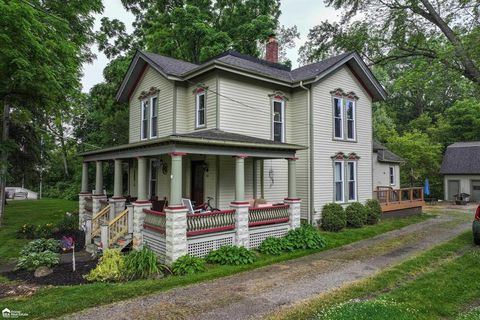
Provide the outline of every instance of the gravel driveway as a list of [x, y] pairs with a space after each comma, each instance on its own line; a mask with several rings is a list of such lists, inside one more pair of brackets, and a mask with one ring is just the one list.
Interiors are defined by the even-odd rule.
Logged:
[[469, 229], [473, 215], [446, 210], [444, 213], [435, 218], [345, 246], [293, 260], [268, 266], [231, 276], [133, 299], [85, 310], [65, 317], [69, 319], [194, 319], [246, 319], [266, 315], [280, 308], [315, 296], [326, 291], [369, 276], [431, 247], [446, 241]]

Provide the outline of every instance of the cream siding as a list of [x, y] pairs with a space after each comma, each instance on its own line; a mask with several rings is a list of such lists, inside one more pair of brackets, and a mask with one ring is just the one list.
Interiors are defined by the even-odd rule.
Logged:
[[158, 97], [158, 108], [157, 137], [163, 137], [169, 135], [173, 132], [173, 106], [174, 86], [173, 82], [166, 79], [158, 72], [149, 66], [143, 74], [132, 94], [129, 103], [130, 107], [129, 112], [130, 119], [129, 128], [129, 142], [131, 143], [136, 142], [141, 140], [140, 132], [141, 128], [141, 113], [139, 97], [142, 91], [149, 91], [153, 86], [159, 90]]
[[[371, 98], [346, 65], [313, 86], [312, 101], [313, 105], [314, 155], [314, 181], [313, 186], [315, 196], [314, 200], [315, 220], [320, 219], [322, 207], [326, 204], [334, 201], [333, 186], [333, 163], [331, 158], [335, 153], [340, 152], [347, 154], [354, 152], [360, 157], [357, 167], [357, 198], [361, 203], [372, 197], [372, 103]], [[333, 140], [333, 112], [332, 101], [330, 92], [337, 88], [342, 88], [345, 92], [354, 91], [359, 98], [356, 104], [356, 126], [357, 142], [349, 142]]]
[[[373, 162], [372, 166], [373, 174], [373, 187], [374, 191], [378, 186], [389, 186], [393, 188], [400, 188], [400, 165], [395, 163], [378, 162], [377, 157], [377, 153], [373, 153]], [[392, 185], [390, 185], [390, 178], [389, 169], [392, 165], [394, 167], [395, 179], [394, 177], [395, 183]]]
[[[458, 180], [459, 182], [459, 192], [461, 193], [465, 193], [469, 194], [473, 196], [472, 184], [472, 180], [476, 181], [480, 181], [480, 175], [445, 175], [444, 178], [444, 196], [445, 200], [455, 200], [453, 199], [449, 199], [448, 196], [449, 192], [448, 187], [448, 181], [451, 180]], [[479, 201], [480, 199], [470, 199], [472, 200]]]

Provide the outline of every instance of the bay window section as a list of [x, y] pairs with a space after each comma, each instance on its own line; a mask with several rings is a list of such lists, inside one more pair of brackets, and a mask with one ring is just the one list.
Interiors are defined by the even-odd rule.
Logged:
[[151, 138], [157, 137], [157, 128], [158, 120], [158, 98], [156, 97], [152, 97], [151, 102], [151, 111], [150, 126], [151, 130], [150, 135]]
[[334, 164], [334, 192], [335, 202], [338, 202], [343, 203], [344, 201], [344, 162], [342, 161], [335, 161]]
[[273, 100], [273, 140], [276, 141], [281, 142], [285, 142], [285, 112], [284, 108], [285, 104], [283, 100]]
[[148, 122], [149, 108], [149, 101], [147, 100], [143, 100], [141, 103], [141, 139], [143, 140], [148, 138]]
[[357, 188], [356, 175], [357, 177], [356, 170], [356, 162], [354, 161], [348, 161], [347, 164], [347, 172], [348, 192], [348, 201], [356, 201], [357, 199]]
[[196, 128], [200, 128], [205, 126], [205, 92], [201, 92], [196, 94]]
[[343, 112], [342, 99], [338, 98], [334, 98], [333, 100], [334, 122], [334, 137], [339, 139], [343, 139]]
[[346, 100], [346, 111], [347, 139], [350, 140], [356, 140], [355, 133], [356, 135], [355, 128], [355, 102], [350, 100]]

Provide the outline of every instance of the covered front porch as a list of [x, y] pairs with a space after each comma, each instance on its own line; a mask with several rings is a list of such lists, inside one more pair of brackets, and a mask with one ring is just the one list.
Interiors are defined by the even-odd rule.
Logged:
[[[304, 147], [216, 131], [207, 136], [196, 133], [188, 135], [179, 135], [86, 153], [84, 159], [80, 200], [80, 224], [88, 231], [87, 242], [95, 237], [102, 248], [116, 246], [119, 239], [126, 243], [130, 241], [137, 247], [147, 244], [170, 262], [185, 254], [203, 255], [222, 243], [249, 246], [256, 231], [251, 228], [262, 228], [274, 235], [282, 235], [291, 227], [300, 223], [300, 200], [296, 195], [296, 180], [295, 153]], [[264, 189], [263, 164], [268, 158], [286, 162], [286, 172], [278, 172], [289, 177], [286, 192], [273, 199], [264, 199]], [[103, 181], [105, 164], [113, 164], [114, 180], [113, 196], [108, 198], [104, 190]], [[95, 188], [90, 192], [88, 178], [88, 166], [95, 164]], [[209, 200], [211, 207], [198, 212], [192, 212], [186, 201], [199, 205]], [[279, 232], [275, 232], [281, 224], [283, 229]], [[251, 245], [258, 245], [258, 240], [254, 240]]]

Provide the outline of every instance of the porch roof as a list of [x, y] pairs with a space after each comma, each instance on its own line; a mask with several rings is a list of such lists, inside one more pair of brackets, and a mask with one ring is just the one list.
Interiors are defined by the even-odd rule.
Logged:
[[153, 139], [97, 150], [87, 152], [80, 154], [86, 161], [109, 160], [113, 159], [130, 158], [145, 156], [156, 156], [173, 152], [183, 152], [195, 154], [222, 155], [230, 156], [239, 155], [243, 155], [261, 158], [284, 158], [295, 157], [296, 151], [308, 148], [300, 145], [283, 143], [224, 131], [216, 129], [210, 129], [183, 134], [176, 134], [160, 138]]

